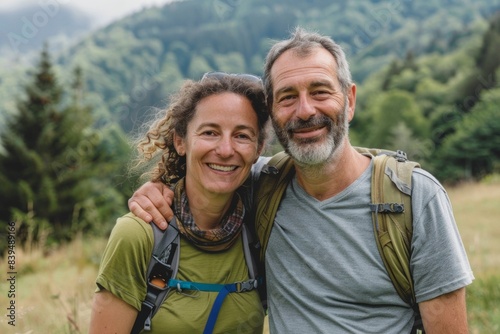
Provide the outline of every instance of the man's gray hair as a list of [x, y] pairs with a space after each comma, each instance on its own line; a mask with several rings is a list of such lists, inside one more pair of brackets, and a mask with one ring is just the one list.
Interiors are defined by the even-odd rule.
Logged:
[[264, 67], [264, 77], [265, 89], [267, 97], [268, 108], [271, 110], [273, 102], [273, 98], [272, 94], [273, 88], [273, 83], [270, 75], [271, 69], [276, 59], [288, 50], [293, 49], [296, 55], [305, 57], [311, 54], [312, 50], [317, 47], [322, 47], [332, 54], [337, 64], [337, 78], [345, 94], [352, 84], [352, 79], [348, 63], [343, 49], [328, 36], [324, 36], [314, 32], [309, 32], [302, 28], [297, 27], [289, 39], [278, 42], [272, 46], [267, 55]]

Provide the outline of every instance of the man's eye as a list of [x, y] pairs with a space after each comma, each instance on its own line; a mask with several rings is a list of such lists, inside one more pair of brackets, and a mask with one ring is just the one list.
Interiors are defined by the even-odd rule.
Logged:
[[317, 90], [319, 91], [314, 91], [312, 94], [312, 96], [319, 98], [326, 98], [330, 96], [331, 94], [331, 92], [327, 90]]
[[294, 95], [286, 95], [279, 98], [278, 103], [284, 106], [292, 105], [294, 102], [296, 98], [296, 96]]
[[313, 92], [313, 95], [321, 95], [328, 94], [328, 91], [324, 91], [321, 90]]
[[280, 101], [285, 101], [293, 99], [295, 97], [292, 95], [287, 95], [282, 97], [281, 96]]

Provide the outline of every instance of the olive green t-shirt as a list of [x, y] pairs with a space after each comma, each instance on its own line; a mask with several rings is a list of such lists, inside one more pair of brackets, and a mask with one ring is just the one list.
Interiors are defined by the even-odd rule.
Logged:
[[[146, 274], [153, 248], [153, 234], [151, 226], [130, 213], [118, 219], [111, 234], [103, 256], [96, 282], [98, 286], [97, 292], [104, 288], [139, 311], [146, 292]], [[179, 266], [177, 279], [196, 282], [224, 284], [247, 280], [249, 278], [241, 238], [227, 251], [215, 253], [204, 252], [189, 243], [185, 238], [181, 237]], [[152, 320], [152, 329], [149, 333], [202, 333], [218, 292], [189, 291], [179, 292], [172, 289]], [[262, 333], [264, 314], [257, 291], [239, 293], [230, 293], [223, 302], [213, 333]]]

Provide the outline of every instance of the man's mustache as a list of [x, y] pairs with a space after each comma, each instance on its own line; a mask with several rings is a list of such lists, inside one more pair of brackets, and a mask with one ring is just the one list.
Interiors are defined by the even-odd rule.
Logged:
[[286, 124], [285, 129], [289, 134], [295, 131], [308, 128], [321, 127], [326, 126], [329, 130], [332, 126], [332, 120], [324, 115], [319, 115], [306, 120], [299, 119], [291, 121]]

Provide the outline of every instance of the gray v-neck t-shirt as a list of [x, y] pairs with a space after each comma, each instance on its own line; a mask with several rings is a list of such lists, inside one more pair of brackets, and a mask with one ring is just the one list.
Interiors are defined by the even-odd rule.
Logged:
[[[401, 300], [393, 286], [379, 254], [374, 236], [370, 202], [370, 188], [372, 164], [356, 181], [340, 193], [322, 202], [308, 195], [297, 182], [296, 178], [289, 184], [276, 216], [266, 253], [266, 269], [271, 333], [410, 333], [414, 319], [413, 310]], [[413, 172], [412, 204], [414, 219], [414, 232], [412, 242], [411, 270], [414, 278], [417, 302], [428, 300], [470, 284], [474, 278], [454, 220], [451, 207], [446, 192], [436, 179], [425, 171], [418, 169]]]

